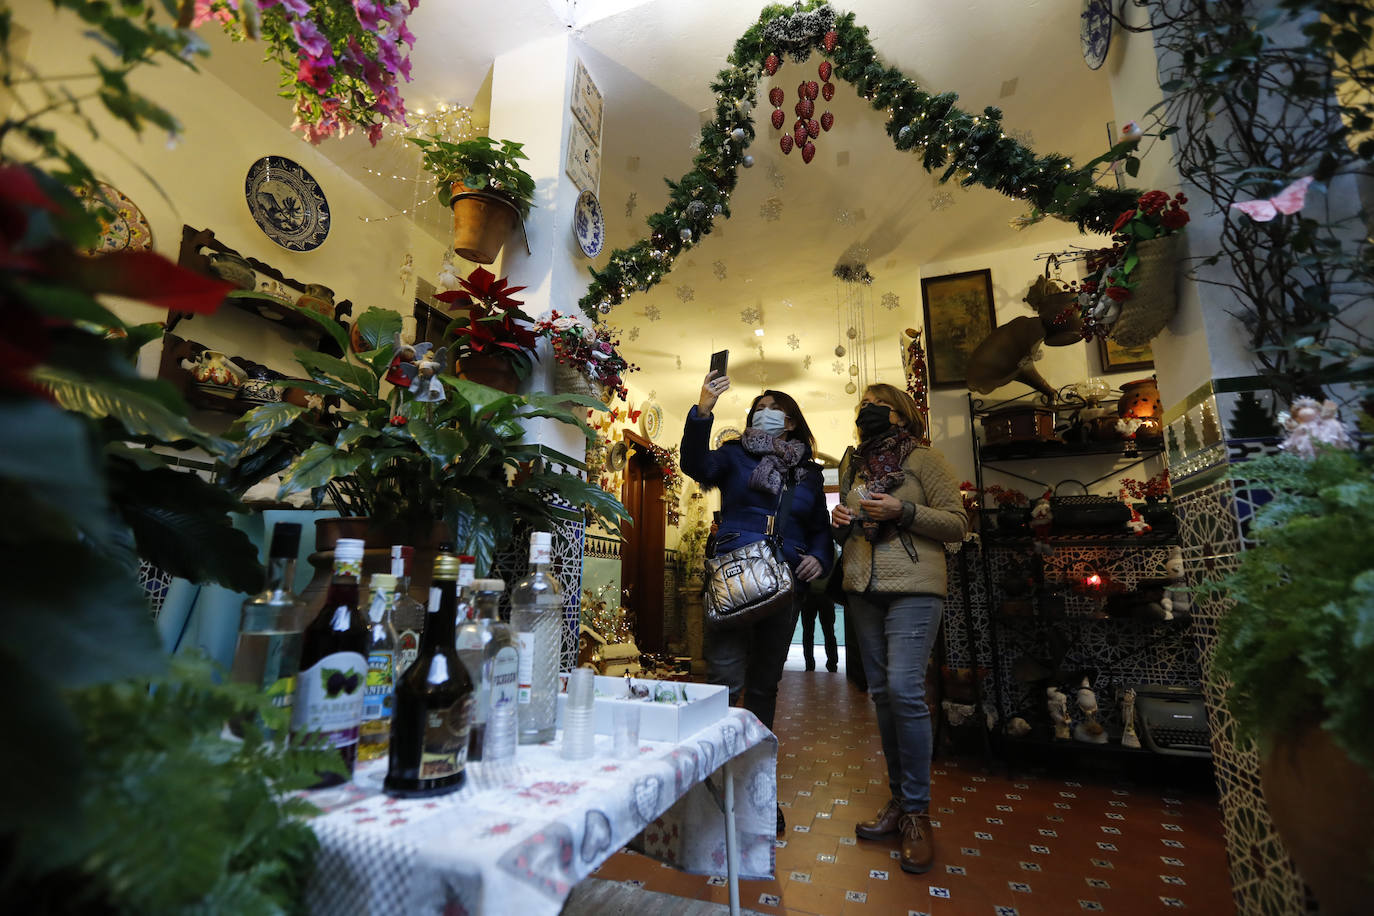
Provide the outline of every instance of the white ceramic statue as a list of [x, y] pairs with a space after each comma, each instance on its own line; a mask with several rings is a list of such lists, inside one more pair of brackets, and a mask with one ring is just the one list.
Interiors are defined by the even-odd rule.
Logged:
[[1070, 723], [1067, 710], [1067, 698], [1058, 687], [1052, 686], [1047, 689], [1047, 703], [1050, 717], [1054, 726], [1054, 738], [1062, 740], [1070, 739]]
[[1106, 743], [1108, 739], [1105, 730], [1097, 720], [1098, 704], [1094, 693], [1090, 688], [1088, 679], [1085, 675], [1080, 685], [1075, 689], [1077, 705], [1083, 717], [1073, 728], [1073, 738], [1081, 742], [1099, 744]]
[[1191, 618], [1191, 596], [1186, 587], [1183, 559], [1180, 546], [1172, 546], [1165, 568], [1170, 584], [1165, 588], [1163, 596], [1159, 602], [1167, 620], [1179, 619], [1185, 621]]
[[1127, 688], [1122, 695], [1122, 716], [1124, 727], [1121, 742], [1123, 746], [1131, 748], [1140, 748], [1141, 744], [1136, 732], [1135, 723], [1135, 713], [1134, 709], [1136, 697], [1136, 692], [1131, 688]]

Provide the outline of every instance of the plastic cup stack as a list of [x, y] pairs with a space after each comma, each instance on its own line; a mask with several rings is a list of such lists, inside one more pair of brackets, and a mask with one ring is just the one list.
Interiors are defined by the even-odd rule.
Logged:
[[639, 748], [640, 705], [633, 703], [617, 703], [613, 708], [613, 754], [616, 759], [632, 759], [638, 756]]
[[518, 721], [515, 705], [507, 703], [491, 710], [483, 742], [482, 755], [484, 763], [493, 763], [511, 760], [515, 757], [518, 737]]
[[564, 731], [561, 755], [564, 759], [575, 760], [591, 758], [595, 753], [594, 684], [593, 672], [585, 667], [574, 670], [568, 680], [567, 699], [564, 715]]

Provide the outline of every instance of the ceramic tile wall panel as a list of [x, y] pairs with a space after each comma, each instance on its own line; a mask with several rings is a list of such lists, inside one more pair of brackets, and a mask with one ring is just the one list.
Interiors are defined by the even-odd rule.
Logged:
[[[585, 523], [579, 518], [568, 517], [551, 526], [552, 541], [551, 562], [552, 572], [563, 592], [565, 625], [562, 631], [561, 670], [569, 670], [576, 666], [581, 608], [581, 588], [585, 533]], [[493, 574], [507, 582], [507, 589], [502, 598], [502, 617], [509, 620], [509, 591], [528, 571], [530, 525], [518, 521], [511, 539], [504, 544], [498, 544], [493, 563]]]
[[172, 577], [165, 571], [145, 560], [140, 560], [138, 571], [138, 584], [143, 591], [149, 607], [150, 616], [154, 621], [158, 618], [169, 589]]

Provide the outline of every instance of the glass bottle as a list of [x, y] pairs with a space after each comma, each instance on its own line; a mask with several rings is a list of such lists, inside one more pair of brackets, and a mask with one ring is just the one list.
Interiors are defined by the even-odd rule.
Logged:
[[394, 545], [391, 549], [391, 574], [397, 578], [398, 584], [392, 612], [393, 627], [396, 631], [397, 677], [404, 673], [418, 653], [421, 633], [425, 624], [426, 612], [425, 605], [413, 597], [410, 590], [411, 565], [414, 552], [412, 546]]
[[370, 584], [368, 671], [359, 741], [358, 758], [363, 761], [379, 759], [387, 755], [393, 709], [396, 660], [396, 635], [392, 621], [392, 611], [396, 596], [397, 578], [389, 574], [372, 575]]
[[464, 782], [469, 730], [474, 691], [472, 683], [455, 649], [455, 625], [458, 608], [459, 559], [442, 553], [436, 557], [427, 617], [417, 658], [397, 683], [388, 769], [383, 788], [390, 795], [404, 797], [433, 796], [458, 790]]
[[320, 773], [321, 779], [313, 788], [337, 785], [351, 778], [355, 764], [368, 666], [369, 628], [367, 618], [359, 608], [359, 583], [365, 542], [355, 539], [339, 539], [334, 546], [333, 576], [322, 606], [304, 632], [292, 717], [292, 734], [298, 736], [322, 734], [339, 752], [348, 774]]
[[551, 535], [547, 532], [536, 532], [531, 535], [530, 572], [513, 587], [511, 602], [511, 625], [515, 632], [519, 648], [519, 667], [517, 693], [520, 744], [534, 744], [552, 740], [555, 734], [556, 705], [563, 619], [563, 601], [560, 587], [549, 571], [551, 560]]
[[[300, 660], [303, 627], [303, 605], [292, 590], [301, 532], [301, 524], [283, 522], [274, 525], [269, 550], [265, 590], [243, 602], [238, 636], [229, 679], [259, 688], [270, 698], [273, 706], [284, 711], [288, 720], [295, 689], [295, 678]], [[230, 726], [235, 734], [242, 734], [242, 723], [231, 721]]]
[[482, 642], [478, 695], [469, 745], [469, 760], [482, 760], [487, 726], [495, 710], [505, 706], [516, 707], [519, 670], [518, 642], [510, 625], [501, 621], [499, 615], [500, 599], [505, 587], [501, 579], [479, 579], [474, 582], [473, 607]]

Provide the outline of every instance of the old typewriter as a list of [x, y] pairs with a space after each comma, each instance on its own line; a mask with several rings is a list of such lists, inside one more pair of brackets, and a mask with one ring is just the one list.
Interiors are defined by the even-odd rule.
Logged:
[[1203, 696], [1196, 690], [1181, 686], [1135, 684], [1136, 698], [1135, 710], [1139, 725], [1139, 734], [1143, 747], [1160, 754], [1199, 757], [1211, 757], [1210, 735]]

